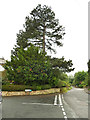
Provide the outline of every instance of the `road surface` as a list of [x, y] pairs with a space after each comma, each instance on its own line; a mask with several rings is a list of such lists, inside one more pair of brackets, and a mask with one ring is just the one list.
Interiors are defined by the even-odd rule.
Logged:
[[[66, 111], [68, 119], [69, 118], [88, 118], [88, 94], [83, 90], [85, 89], [78, 88], [74, 88], [72, 89], [63, 95], [64, 97], [63, 96], [64, 99], [63, 104], [64, 102], [64, 107]], [[70, 114], [71, 113], [73, 114]]]
[[[66, 93], [62, 95], [58, 93], [54, 94], [44, 95], [26, 96], [8, 97], [3, 97], [2, 108], [2, 117], [5, 118], [64, 118], [65, 120], [69, 120], [69, 118], [75, 118], [77, 120], [77, 118], [88, 118], [88, 103], [89, 102], [90, 104], [90, 100], [88, 101], [88, 95], [89, 94], [85, 93], [84, 89], [76, 88], [74, 88], [72, 89]], [[89, 103], [89, 107], [90, 105]]]

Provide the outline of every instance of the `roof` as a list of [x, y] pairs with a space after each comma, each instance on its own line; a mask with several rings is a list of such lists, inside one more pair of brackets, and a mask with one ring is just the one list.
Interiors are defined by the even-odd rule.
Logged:
[[3, 58], [0, 58], [0, 64], [5, 64], [6, 62], [7, 61]]

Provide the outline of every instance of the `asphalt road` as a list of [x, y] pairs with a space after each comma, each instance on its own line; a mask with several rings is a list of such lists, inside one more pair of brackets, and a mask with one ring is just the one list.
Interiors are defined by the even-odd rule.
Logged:
[[56, 105], [56, 107], [54, 104], [55, 94], [51, 94], [49, 95], [45, 95], [33, 96], [29, 96], [13, 97], [4, 97], [3, 100], [2, 107], [3, 105], [2, 112], [3, 118], [63, 118], [63, 114], [60, 107]]
[[[2, 117], [5, 118], [66, 118], [64, 119], [68, 120], [68, 118], [76, 118], [74, 119], [81, 118], [88, 118], [88, 104], [90, 107], [90, 99], [88, 102], [88, 94], [83, 91], [85, 90], [78, 88], [73, 88], [73, 89], [62, 95], [58, 94], [41, 95], [33, 96], [27, 96], [9, 97], [3, 97], [2, 108]], [[89, 96], [90, 97], [90, 94]]]
[[[72, 89], [63, 95], [64, 97], [63, 96], [64, 99], [63, 104], [64, 102], [64, 107], [67, 114], [67, 117], [70, 118], [88, 118], [88, 94], [83, 90], [85, 89], [78, 88], [74, 88]], [[73, 114], [70, 114], [71, 113]]]

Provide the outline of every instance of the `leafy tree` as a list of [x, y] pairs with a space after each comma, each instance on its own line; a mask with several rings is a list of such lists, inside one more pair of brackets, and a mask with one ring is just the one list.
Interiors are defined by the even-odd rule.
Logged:
[[69, 83], [71, 83], [72, 84], [74, 80], [74, 76], [70, 75], [69, 77], [68, 75]]
[[53, 69], [55, 69], [55, 68], [63, 72], [70, 72], [74, 70], [76, 68], [72, 68], [73, 65], [72, 60], [66, 61], [64, 57], [60, 58], [54, 58], [48, 57], [48, 60], [49, 58]]
[[15, 49], [19, 50], [17, 49], [22, 46], [24, 48], [25, 48], [31, 44], [31, 43], [35, 45], [36, 46], [38, 46], [43, 49], [43, 52], [47, 52], [46, 51], [45, 49], [55, 52], [55, 49], [53, 49], [52, 45], [55, 44], [58, 46], [62, 46], [62, 44], [60, 40], [63, 39], [64, 33], [65, 35], [64, 28], [62, 25], [59, 25], [59, 20], [57, 19], [55, 19], [55, 14], [52, 10], [51, 7], [45, 6], [47, 5], [41, 6], [41, 4], [39, 4], [36, 8], [31, 11], [30, 16], [27, 16], [26, 19], [24, 26], [24, 30], [20, 30], [19, 34], [17, 34], [17, 45]]
[[55, 52], [55, 49], [53, 49], [53, 45], [62, 46], [62, 44], [60, 40], [62, 40], [64, 35], [65, 35], [64, 28], [62, 25], [59, 25], [59, 20], [55, 18], [55, 14], [52, 10], [51, 7], [45, 6], [47, 5], [42, 6], [39, 4], [36, 8], [31, 11], [30, 16], [27, 16], [25, 20], [24, 29], [19, 31], [19, 34], [17, 34], [17, 43], [13, 49], [13, 53], [11, 56], [11, 62], [7, 61], [5, 65], [5, 67], [7, 71], [8, 79], [12, 81], [13, 79], [16, 85], [17, 84], [50, 84], [53, 86], [57, 84], [59, 79], [65, 79], [65, 77], [64, 73], [66, 72], [70, 72], [74, 70], [74, 68], [72, 68], [72, 60], [66, 61], [64, 57], [60, 58], [51, 58], [51, 57], [46, 55], [46, 50], [49, 50]]
[[[74, 70], [74, 68], [72, 68], [72, 64], [73, 65], [71, 60], [67, 61], [66, 61], [64, 57], [60, 58], [61, 59], [57, 58], [51, 58], [51, 56], [47, 56], [48, 60], [49, 59], [51, 66], [52, 70], [51, 68], [53, 75], [53, 77], [54, 81], [53, 81], [55, 86], [58, 86], [59, 83], [63, 83], [64, 84], [65, 83], [65, 84], [68, 83], [69, 85], [69, 82], [67, 74], [64, 72], [69, 72]], [[58, 82], [61, 81], [63, 82]], [[65, 82], [66, 81], [66, 83]]]
[[83, 81], [85, 81], [87, 75], [88, 77], [88, 73], [83, 71], [81, 71], [76, 73], [75, 72], [74, 79], [75, 77], [75, 81], [74, 81], [76, 85], [80, 85]]
[[88, 73], [87, 76], [85, 78], [85, 86], [89, 86], [88, 77]]
[[8, 79], [12, 81], [13, 80], [15, 84], [31, 84], [29, 85], [36, 84], [44, 84], [49, 83], [48, 80], [50, 73], [49, 74], [51, 67], [50, 69], [50, 65], [49, 62], [45, 56], [42, 51], [39, 50], [39, 48], [32, 45], [31, 46], [26, 49], [28, 50], [25, 50], [22, 48], [21, 47], [17, 53], [18, 57], [17, 57], [14, 55], [11, 56], [11, 61], [9, 62], [8, 60], [5, 65], [6, 66], [4, 66], [7, 71], [7, 73]]
[[[31, 46], [26, 49], [23, 49], [23, 47], [19, 48], [19, 50], [17, 52], [17, 56], [13, 55], [11, 55], [11, 61], [7, 61], [5, 65], [5, 69], [7, 70], [7, 74], [8, 78], [10, 81], [14, 81], [14, 84], [31, 84], [29, 85], [38, 84], [50, 84], [52, 86], [56, 86], [58, 84], [58, 80], [61, 80], [66, 81], [67, 79], [67, 77], [65, 73], [62, 73], [66, 71], [71, 71], [71, 68], [73, 64], [69, 61], [64, 60], [64, 58], [59, 59], [51, 58], [51, 57], [46, 55], [46, 53], [44, 53], [37, 47], [31, 44]], [[63, 71], [60, 70], [63, 69]], [[65, 62], [65, 66], [64, 64]]]
[[69, 87], [71, 84], [70, 85], [68, 77], [66, 73], [62, 73], [62, 71], [59, 77], [59, 79], [56, 85], [56, 87], [61, 87], [59, 88], [65, 87]]

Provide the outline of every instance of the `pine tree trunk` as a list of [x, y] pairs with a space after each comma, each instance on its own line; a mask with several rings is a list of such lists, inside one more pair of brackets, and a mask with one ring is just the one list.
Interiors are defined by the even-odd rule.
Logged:
[[45, 38], [46, 26], [44, 26], [43, 37], [43, 52], [45, 52]]

